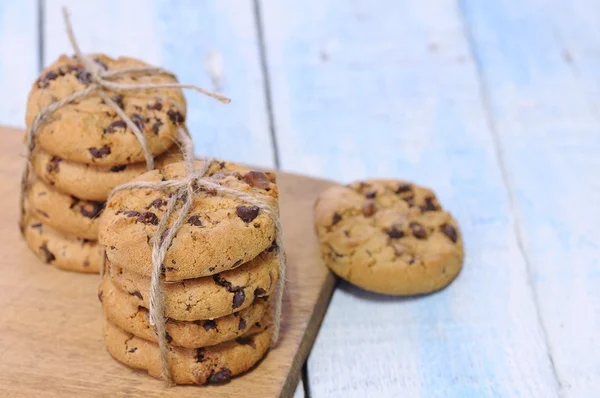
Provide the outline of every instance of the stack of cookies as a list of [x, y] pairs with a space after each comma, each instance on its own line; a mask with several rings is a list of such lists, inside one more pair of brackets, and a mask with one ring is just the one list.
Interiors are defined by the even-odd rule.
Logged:
[[[267, 353], [273, 328], [270, 315], [271, 301], [279, 276], [279, 249], [274, 243], [276, 235], [274, 220], [262, 210], [243, 201], [206, 188], [196, 187], [190, 208], [167, 250], [161, 269], [164, 286], [164, 316], [166, 320], [167, 364], [172, 381], [178, 384], [220, 383], [248, 370]], [[106, 248], [106, 267], [99, 290], [105, 316], [105, 343], [110, 354], [117, 360], [133, 368], [146, 370], [153, 377], [161, 377], [161, 355], [155, 330], [150, 321], [150, 305], [153, 243], [170, 198], [175, 194], [174, 189], [147, 189], [134, 188], [117, 191], [108, 202], [100, 223], [99, 241]], [[249, 195], [277, 209], [278, 191], [274, 174], [254, 171], [233, 163], [212, 161], [205, 176], [205, 180]], [[155, 182], [181, 180], [187, 173], [186, 163], [180, 162], [143, 174], [132, 182]], [[180, 213], [183, 201], [178, 199], [161, 236], [162, 241]], [[203, 162], [197, 161], [194, 166], [200, 167]]]
[[[22, 228], [29, 247], [45, 262], [67, 270], [86, 272], [98, 272], [101, 261], [101, 251], [98, 242], [98, 218], [103, 210], [110, 191], [115, 187], [147, 171], [144, 152], [138, 139], [112, 106], [108, 104], [96, 90], [49, 113], [47, 107], [90, 87], [93, 78], [76, 57], [61, 56], [58, 60], [44, 70], [33, 86], [28, 99], [26, 118], [27, 129], [31, 129], [36, 116], [41, 113], [48, 113], [37, 130], [33, 132], [33, 143], [29, 154], [30, 168], [24, 196], [24, 215]], [[180, 89], [159, 89], [131, 90], [120, 92], [104, 91], [113, 104], [124, 112], [143, 134], [148, 148], [158, 166], [181, 160], [181, 155], [174, 143], [185, 118], [186, 102]], [[116, 83], [135, 85], [151, 83], [176, 83], [172, 75], [160, 74], [128, 73], [110, 79]], [[101, 70], [112, 71], [135, 67], [148, 67], [144, 62], [125, 57], [114, 59], [99, 54], [90, 56]]]

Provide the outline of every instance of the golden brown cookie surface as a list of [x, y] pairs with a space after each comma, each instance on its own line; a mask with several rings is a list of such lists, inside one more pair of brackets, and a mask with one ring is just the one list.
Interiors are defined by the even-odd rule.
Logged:
[[[275, 239], [275, 229], [273, 219], [262, 210], [240, 199], [198, 187], [190, 210], [183, 224], [178, 230], [167, 252], [164, 263], [165, 281], [177, 281], [211, 275], [237, 267], [251, 260], [272, 246]], [[107, 205], [100, 224], [99, 237], [100, 243], [106, 247], [107, 258], [114, 264], [142, 275], [150, 275], [152, 243], [160, 220], [163, 216], [172, 190], [132, 189], [117, 192]], [[213, 183], [247, 194], [270, 205], [276, 210], [278, 193], [274, 174], [255, 171], [234, 163], [212, 161], [206, 176]], [[132, 181], [157, 182], [181, 179], [187, 175], [186, 163], [180, 162], [144, 174]], [[167, 223], [167, 228], [172, 227], [183, 201], [179, 201]]]
[[33, 179], [27, 189], [27, 197], [31, 211], [44, 223], [64, 234], [79, 238], [97, 241], [98, 237], [98, 218], [104, 208], [104, 202], [85, 201], [62, 193], [46, 185], [38, 179]]
[[[54, 111], [42, 125], [36, 135], [35, 141], [46, 153], [75, 162], [100, 165], [121, 165], [144, 161], [144, 154], [141, 145], [131, 130], [117, 114], [112, 107], [107, 104], [96, 91]], [[178, 128], [185, 122], [186, 104], [181, 89], [162, 89], [125, 90], [118, 93], [108, 91], [107, 95], [125, 112], [144, 134], [150, 151], [155, 156], [162, 153], [172, 146], [178, 135]], [[90, 86], [92, 79], [90, 74], [75, 57], [63, 56], [46, 68], [34, 84], [28, 98], [26, 114], [26, 123], [29, 128], [37, 114], [50, 105]], [[89, 56], [103, 70], [113, 71], [136, 67], [149, 67], [146, 63], [132, 58], [122, 57], [115, 59], [99, 54], [93, 54]], [[177, 83], [174, 77], [164, 74], [137, 73], [119, 76], [109, 79], [115, 83], [127, 84], [164, 83]]]
[[97, 242], [83, 239], [69, 237], [58, 232], [48, 225], [44, 224], [34, 217], [29, 216], [25, 225], [24, 233], [26, 242], [29, 247], [37, 256], [42, 261], [64, 270], [74, 271], [88, 273], [98, 273], [101, 265], [101, 249]]
[[[173, 319], [185, 321], [192, 321], [200, 319], [212, 319], [225, 316], [249, 307], [258, 298], [268, 296], [275, 288], [278, 277], [278, 255], [274, 252], [264, 252], [251, 261], [235, 269], [209, 276], [164, 284], [164, 299], [166, 316]], [[113, 282], [118, 288], [129, 293], [139, 306], [149, 309], [150, 277], [137, 274], [108, 262], [108, 272]]]
[[402, 295], [422, 294], [440, 289], [450, 283], [458, 274], [462, 266], [463, 245], [459, 227], [450, 214], [441, 208], [433, 191], [404, 181], [382, 180], [370, 180], [343, 186], [336, 186], [322, 192], [315, 206], [315, 223], [321, 246], [321, 251], [325, 262], [334, 273], [352, 283], [367, 290], [385, 294]]
[[[266, 299], [255, 300], [251, 306], [220, 318], [189, 321], [179, 321], [168, 318], [166, 325], [167, 341], [174, 345], [182, 347], [195, 348], [214, 345], [234, 339], [250, 332], [253, 327], [258, 331], [256, 324], [260, 325], [260, 321], [267, 312], [269, 305]], [[154, 329], [150, 324], [148, 310], [140, 306], [135, 295], [129, 294], [115, 286], [105, 273], [99, 289], [99, 296], [101, 300], [105, 315], [109, 321], [125, 331], [150, 341], [157, 343], [157, 338]]]
[[[240, 374], [252, 368], [267, 352], [270, 344], [271, 330], [269, 322], [262, 322], [261, 331], [239, 337], [234, 340], [226, 342], [213, 346], [195, 349], [170, 346], [167, 352], [167, 358], [173, 381], [177, 384], [194, 384], [221, 383], [229, 381], [232, 377]], [[161, 378], [160, 352], [157, 344], [148, 341], [126, 332], [109, 322], [105, 320], [104, 325], [105, 344], [110, 354], [117, 360], [133, 368], [146, 370], [152, 377]]]

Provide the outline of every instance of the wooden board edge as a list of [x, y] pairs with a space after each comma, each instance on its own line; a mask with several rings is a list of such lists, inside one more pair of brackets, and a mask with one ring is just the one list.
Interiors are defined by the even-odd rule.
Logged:
[[287, 398], [293, 396], [301, 377], [301, 370], [311, 351], [332, 298], [335, 289], [337, 278], [329, 271], [314, 307], [313, 315], [309, 319], [302, 341], [299, 346], [281, 391], [280, 398]]

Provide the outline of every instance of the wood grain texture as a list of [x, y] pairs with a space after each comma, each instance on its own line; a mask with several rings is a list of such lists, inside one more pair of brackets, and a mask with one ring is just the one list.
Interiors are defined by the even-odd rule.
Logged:
[[455, 1], [424, 2], [420, 1], [328, 2], [313, 0], [300, 3], [292, 1], [261, 2], [276, 130], [284, 169], [305, 171], [344, 181], [370, 176], [406, 178], [433, 187], [462, 225], [467, 255], [462, 274], [448, 289], [427, 297], [400, 299], [368, 294], [345, 284], [337, 289], [309, 360], [309, 378], [312, 397], [555, 397], [559, 393], [528, 278], [526, 261], [519, 247], [511, 206], [480, 94], [481, 89], [457, 5]]
[[600, 326], [600, 232], [598, 228], [600, 189], [597, 173], [600, 169], [600, 117], [599, 112], [600, 88], [600, 31], [597, 24], [600, 7], [598, 1], [548, 2], [539, 0], [499, 1], [483, 5], [480, 1], [462, 1], [489, 103], [489, 109], [502, 155], [508, 184], [512, 188], [514, 208], [523, 247], [527, 255], [532, 281], [560, 386], [561, 397], [587, 397], [600, 396], [600, 340], [598, 333]]
[[166, 67], [175, 72], [181, 82], [191, 83], [222, 92], [232, 98], [232, 103], [225, 105], [195, 92], [187, 91], [188, 107], [187, 122], [196, 144], [198, 153], [266, 167], [274, 166], [274, 157], [269, 130], [252, 0], [199, 1], [185, 0], [174, 2], [167, 0], [96, 0], [83, 2], [75, 0], [46, 0], [45, 64], [50, 63], [62, 53], [72, 54], [65, 32], [60, 9], [65, 4], [71, 12], [74, 28], [83, 52], [103, 52], [113, 56], [125, 55], [139, 58], [151, 63]]
[[98, 278], [92, 275], [64, 272], [42, 264], [27, 248], [19, 233], [17, 225], [17, 197], [20, 170], [24, 161], [19, 157], [22, 131], [2, 129], [3, 145], [0, 149], [0, 176], [4, 182], [0, 187], [0, 226], [3, 276], [0, 280], [0, 397], [42, 396], [47, 397], [103, 397], [108, 396], [153, 397], [176, 396], [244, 397], [248, 396], [289, 397], [293, 395], [300, 375], [300, 369], [310, 350], [333, 288], [333, 278], [322, 263], [311, 220], [312, 207], [317, 194], [332, 183], [283, 173], [278, 174], [281, 214], [288, 257], [287, 281], [283, 309], [283, 319], [280, 344], [251, 372], [223, 386], [165, 388], [162, 382], [152, 378], [143, 372], [134, 371], [113, 360], [106, 351], [102, 342], [101, 309], [96, 297]]
[[32, 84], [37, 76], [38, 66], [37, 0], [25, 0], [23, 1], [0, 1], [0, 123], [17, 126], [25, 126], [24, 120], [26, 100]]

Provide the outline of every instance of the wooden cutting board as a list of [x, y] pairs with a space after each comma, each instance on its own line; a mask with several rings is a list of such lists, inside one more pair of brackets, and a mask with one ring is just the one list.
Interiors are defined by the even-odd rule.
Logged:
[[255, 369], [223, 386], [180, 386], [169, 388], [144, 372], [132, 370], [113, 360], [106, 351], [102, 340], [101, 307], [96, 295], [99, 276], [64, 272], [40, 262], [27, 248], [19, 232], [17, 224], [20, 174], [25, 160], [21, 130], [0, 127], [0, 237], [0, 397], [98, 397], [102, 396], [159, 397], [263, 397], [292, 396], [299, 378], [301, 367], [311, 348], [333, 289], [334, 279], [321, 261], [312, 224], [312, 208], [318, 193], [329, 186], [330, 182], [278, 172], [281, 214], [285, 235], [285, 247], [288, 254], [287, 282], [284, 300], [281, 341]]

